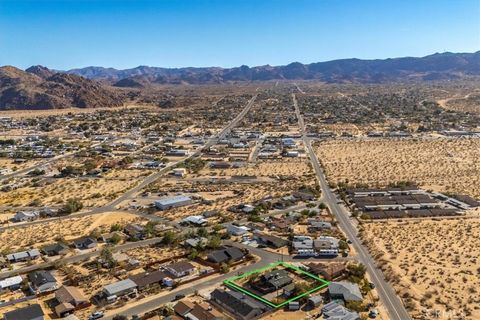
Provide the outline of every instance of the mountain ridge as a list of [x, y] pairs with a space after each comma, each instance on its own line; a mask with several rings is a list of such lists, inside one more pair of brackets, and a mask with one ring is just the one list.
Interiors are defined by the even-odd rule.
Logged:
[[[134, 87], [147, 84], [172, 84], [185, 83], [196, 84], [219, 83], [237, 81], [295, 80], [317, 80], [329, 83], [357, 82], [362, 83], [379, 83], [388, 81], [415, 80], [428, 80], [457, 79], [463, 76], [480, 76], [480, 51], [472, 53], [454, 53], [450, 52], [438, 53], [421, 57], [406, 57], [368, 60], [355, 58], [340, 59], [306, 64], [295, 62], [280, 66], [273, 66], [267, 65], [251, 67], [244, 65], [232, 68], [210, 67], [195, 67], [169, 68], [142, 66], [126, 69], [120, 69], [89, 66], [60, 72], [79, 75], [91, 79], [107, 81], [112, 84], [123, 87], [131, 83]], [[128, 79], [132, 81], [121, 81]]]

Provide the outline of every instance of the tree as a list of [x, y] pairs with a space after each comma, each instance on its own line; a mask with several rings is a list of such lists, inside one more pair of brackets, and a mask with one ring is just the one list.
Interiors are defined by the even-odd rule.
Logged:
[[174, 243], [176, 240], [176, 235], [172, 230], [165, 232], [164, 237], [163, 235], [162, 243], [166, 245], [168, 245]]
[[115, 267], [117, 263], [113, 256], [113, 253], [110, 246], [106, 246], [104, 247], [103, 247], [100, 253], [100, 258], [104, 264], [107, 268], [111, 268]]
[[196, 259], [198, 257], [199, 253], [197, 249], [196, 248], [192, 248], [188, 256], [189, 259], [192, 260]]
[[220, 247], [221, 245], [221, 239], [217, 236], [211, 236], [207, 244], [207, 247], [211, 249], [216, 249]]
[[203, 228], [199, 228], [197, 231], [197, 236], [200, 237], [207, 237], [208, 235], [208, 231], [207, 229], [202, 227]]
[[70, 214], [78, 211], [82, 209], [83, 208], [83, 204], [79, 199], [75, 198], [71, 198], [67, 200], [67, 201], [61, 209], [61, 213], [62, 212], [66, 214]]
[[222, 263], [220, 266], [220, 272], [224, 274], [228, 273], [230, 269], [229, 265], [225, 263]]
[[113, 234], [111, 238], [110, 237], [110, 241], [114, 244], [117, 244], [121, 242], [122, 238], [121, 237], [118, 233], [114, 233], [116, 234]]

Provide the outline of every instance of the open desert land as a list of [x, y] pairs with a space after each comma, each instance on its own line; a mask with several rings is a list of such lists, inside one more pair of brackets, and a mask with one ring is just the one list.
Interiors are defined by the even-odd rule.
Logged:
[[480, 139], [416, 139], [394, 140], [341, 140], [321, 142], [317, 147], [317, 154], [325, 169], [330, 182], [343, 182], [368, 184], [372, 186], [378, 185], [383, 186], [393, 182], [404, 181], [412, 181], [424, 188], [442, 192], [466, 194], [476, 198], [480, 198], [480, 186], [478, 182], [480, 175], [480, 163], [478, 159], [480, 155]]
[[141, 265], [147, 265], [154, 262], [163, 261], [167, 259], [172, 259], [176, 257], [179, 257], [185, 254], [184, 250], [180, 248], [170, 247], [161, 247], [152, 246], [148, 247], [144, 247], [132, 249], [124, 252], [126, 254], [130, 257], [139, 261]]
[[418, 316], [423, 309], [432, 312], [439, 310], [440, 319], [454, 319], [463, 314], [466, 319], [480, 319], [480, 297], [479, 293], [480, 277], [479, 259], [480, 255], [480, 219], [454, 219], [440, 221], [436, 220], [364, 223], [361, 232], [362, 237], [384, 272], [388, 280], [392, 283], [413, 316]]
[[5, 169], [13, 173], [17, 170], [19, 170], [31, 167], [40, 164], [40, 163], [45, 160], [39, 159], [30, 159], [24, 162], [16, 162], [12, 159], [4, 158], [0, 158], [0, 168]]
[[150, 105], [127, 105], [118, 107], [94, 108], [69, 108], [55, 109], [33, 110], [2, 110], [0, 113], [0, 117], [10, 117], [18, 119], [25, 118], [34, 118], [52, 116], [67, 115], [74, 114], [91, 113], [95, 113], [102, 110], [110, 112], [111, 111], [117, 111], [122, 110], [133, 109], [158, 110], [158, 108], [154, 106]]
[[81, 200], [85, 207], [101, 206], [106, 204], [117, 197], [123, 192], [135, 186], [143, 176], [150, 174], [140, 170], [112, 170], [100, 178], [56, 178], [34, 183], [11, 191], [0, 193], [0, 205], [21, 206], [26, 206], [37, 200], [43, 205], [61, 205], [66, 199], [75, 198]]
[[100, 233], [110, 232], [110, 227], [115, 224], [124, 225], [128, 223], [139, 222], [143, 219], [133, 214], [118, 212], [110, 212], [91, 216], [67, 219], [60, 222], [56, 221], [48, 222], [40, 224], [5, 230], [0, 235], [0, 251], [5, 252], [14, 252], [20, 249], [34, 247], [39, 248], [45, 245], [61, 239], [68, 241], [84, 236], [88, 235], [94, 230]]
[[221, 169], [212, 169], [206, 168], [201, 171], [200, 174], [207, 175], [211, 175], [216, 172], [218, 176], [224, 176], [228, 177], [235, 176], [249, 176], [266, 177], [287, 176], [291, 176], [296, 178], [309, 177], [313, 177], [313, 171], [307, 159], [297, 160], [299, 159], [282, 159], [280, 160], [276, 160], [260, 161], [237, 168]]
[[475, 89], [475, 90], [463, 96], [458, 94], [454, 96], [443, 99], [438, 100], [437, 103], [443, 108], [449, 110], [465, 112], [474, 113], [480, 114], [480, 89]]

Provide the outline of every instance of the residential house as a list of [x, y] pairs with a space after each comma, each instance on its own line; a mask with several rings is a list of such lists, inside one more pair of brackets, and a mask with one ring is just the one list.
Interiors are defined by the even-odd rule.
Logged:
[[200, 215], [195, 215], [197, 216], [189, 216], [185, 218], [180, 222], [183, 224], [188, 225], [199, 226], [203, 226], [207, 225], [208, 221], [209, 220], [204, 219], [204, 217]]
[[43, 310], [39, 304], [34, 304], [21, 308], [16, 309], [12, 311], [7, 312], [3, 315], [3, 319], [6, 320], [43, 320], [45, 319]]
[[275, 236], [258, 232], [254, 232], [254, 239], [260, 244], [262, 244], [277, 249], [286, 246], [288, 243], [288, 241], [282, 238]]
[[333, 301], [327, 304], [326, 304], [322, 307], [321, 312], [323, 316], [325, 319], [334, 320], [361, 320], [360, 315], [356, 312], [351, 311], [346, 308], [337, 301]]
[[0, 280], [0, 290], [7, 290], [7, 289], [11, 290], [15, 290], [20, 289], [23, 279], [21, 276], [15, 276], [7, 278]]
[[30, 250], [24, 251], [11, 254], [8, 254], [6, 257], [9, 262], [12, 263], [25, 261], [34, 260], [41, 256], [40, 250], [36, 249], [32, 249]]
[[315, 274], [322, 276], [322, 278], [327, 279], [325, 280], [331, 281], [336, 278], [343, 276], [347, 272], [346, 265], [343, 263], [311, 263], [307, 265], [310, 271]]
[[189, 320], [221, 320], [226, 319], [225, 316], [216, 309], [211, 306], [210, 304], [206, 303], [200, 303], [194, 305], [193, 309], [191, 309], [186, 315], [185, 313], [184, 319]]
[[138, 292], [137, 291], [137, 284], [133, 281], [130, 279], [126, 279], [104, 286], [103, 291], [106, 295], [107, 297], [111, 297], [114, 296], [118, 297], [134, 293]]
[[127, 224], [124, 228], [124, 233], [130, 237], [132, 239], [144, 239], [146, 235], [146, 232], [145, 227], [138, 224]]
[[325, 256], [334, 256], [338, 255], [339, 249], [339, 240], [333, 237], [327, 236], [319, 236], [314, 242], [314, 248], [318, 255]]
[[268, 310], [270, 308], [258, 301], [240, 292], [229, 290], [215, 289], [211, 294], [211, 300], [219, 306], [223, 308], [237, 318], [243, 320], [248, 320], [257, 318]]
[[18, 211], [20, 212], [16, 212], [16, 213], [12, 219], [13, 219], [13, 221], [19, 222], [32, 221], [37, 219], [41, 216], [40, 215], [38, 211]]
[[226, 227], [227, 232], [235, 236], [239, 236], [243, 235], [249, 231], [250, 230], [248, 227], [244, 226], [239, 226], [232, 224], [227, 224]]
[[55, 256], [64, 254], [68, 252], [69, 251], [69, 247], [66, 244], [59, 242], [57, 243], [56, 243], [49, 245], [46, 246], [41, 249], [43, 253], [49, 256]]
[[160, 270], [156, 270], [158, 271], [140, 273], [132, 276], [130, 278], [136, 285], [139, 291], [155, 286], [159, 286], [163, 284], [165, 280], [165, 279], [169, 277], [168, 274]]
[[208, 239], [203, 237], [196, 237], [194, 238], [190, 238], [185, 240], [184, 242], [184, 246], [187, 247], [194, 248], [200, 245], [200, 246], [204, 246], [208, 243]]
[[315, 196], [312, 192], [308, 191], [297, 191], [292, 193], [292, 196], [296, 199], [300, 201], [311, 201], [315, 200]]
[[164, 269], [176, 278], [178, 278], [186, 276], [193, 273], [195, 271], [195, 267], [190, 263], [185, 261], [175, 263], [165, 266]]
[[217, 264], [229, 262], [235, 262], [241, 260], [246, 255], [243, 251], [236, 247], [229, 247], [229, 248], [217, 250], [210, 253], [207, 258], [210, 261]]
[[292, 283], [293, 279], [289, 275], [289, 273], [285, 270], [282, 269], [278, 270], [274, 270], [264, 274], [260, 277], [259, 281], [252, 284], [254, 288], [264, 294], [276, 291]]
[[41, 293], [53, 291], [57, 289], [58, 285], [56, 280], [50, 272], [43, 270], [35, 271], [28, 274], [27, 277], [30, 283], [32, 289], [36, 294]]
[[285, 232], [289, 231], [292, 224], [292, 221], [288, 219], [282, 218], [272, 218], [268, 225], [268, 227], [272, 230], [274, 230], [280, 232]]
[[309, 236], [294, 236], [292, 242], [292, 248], [295, 253], [300, 253], [311, 252], [311, 255], [314, 255], [313, 244], [314, 243], [313, 239]]
[[94, 239], [90, 237], [84, 237], [73, 241], [74, 247], [81, 250], [95, 248], [97, 245], [97, 241]]
[[85, 305], [89, 303], [88, 300], [81, 291], [81, 290], [75, 287], [71, 286], [62, 286], [55, 292], [55, 296], [56, 300], [60, 303], [68, 303], [74, 306], [75, 308], [81, 306]]
[[363, 297], [357, 284], [348, 282], [331, 282], [328, 287], [328, 291], [329, 295], [332, 300], [337, 299], [341, 299], [345, 301], [363, 301]]
[[329, 222], [324, 221], [316, 219], [308, 219], [308, 223], [309, 223], [308, 229], [312, 231], [331, 230], [332, 228], [332, 224]]
[[173, 309], [175, 313], [179, 315], [180, 317], [185, 318], [185, 317], [195, 306], [195, 305], [192, 301], [188, 300], [183, 300], [181, 301], [180, 301], [175, 305]]

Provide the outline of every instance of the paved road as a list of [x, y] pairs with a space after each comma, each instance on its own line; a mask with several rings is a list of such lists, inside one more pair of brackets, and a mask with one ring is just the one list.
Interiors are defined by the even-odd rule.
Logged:
[[387, 282], [384, 277], [382, 272], [377, 268], [373, 259], [358, 237], [355, 227], [349, 217], [348, 211], [342, 206], [338, 204], [338, 200], [330, 188], [324, 174], [317, 157], [312, 147], [310, 139], [306, 136], [304, 120], [299, 109], [295, 94], [292, 94], [295, 110], [306, 149], [320, 185], [324, 201], [336, 218], [341, 228], [345, 233], [357, 252], [359, 261], [366, 266], [367, 271], [370, 276], [371, 280], [375, 285], [381, 300], [386, 307], [388, 311], [390, 319], [395, 320], [404, 320], [411, 319], [403, 304], [392, 287]]
[[[0, 279], [6, 278], [18, 274], [24, 274], [33, 271], [41, 269], [45, 269], [59, 263], [66, 264], [70, 264], [83, 261], [100, 255], [101, 249], [99, 248], [95, 251], [91, 251], [73, 256], [60, 259], [53, 261], [46, 262], [24, 267], [14, 270], [5, 271], [0, 273]], [[119, 251], [124, 251], [144, 246], [149, 246], [161, 242], [162, 238], [158, 237], [140, 241], [132, 242], [112, 247], [112, 252]]]

